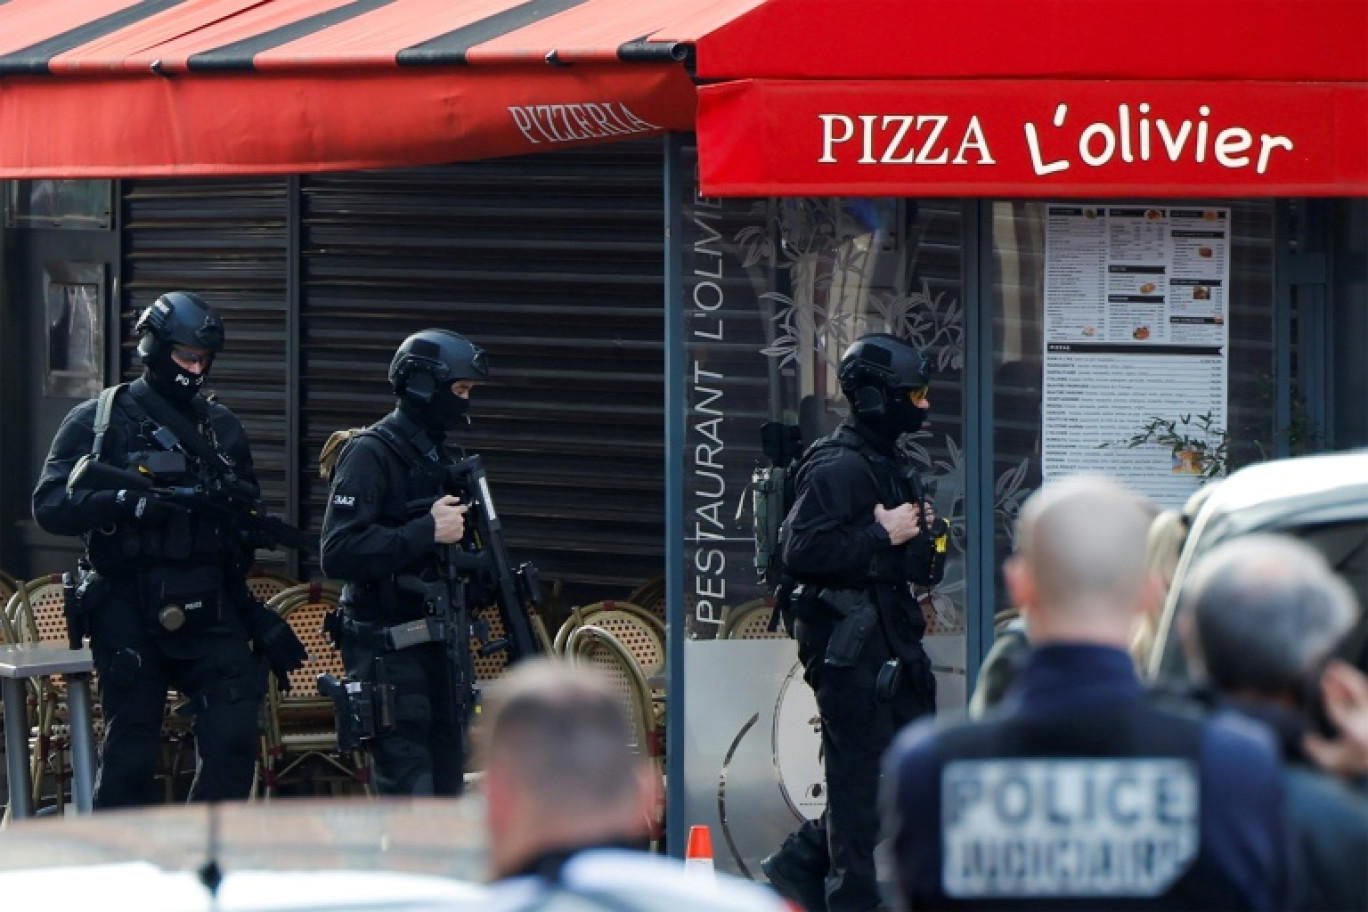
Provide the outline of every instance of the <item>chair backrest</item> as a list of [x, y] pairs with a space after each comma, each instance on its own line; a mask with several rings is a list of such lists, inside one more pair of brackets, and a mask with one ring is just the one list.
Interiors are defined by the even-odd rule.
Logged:
[[14, 621], [20, 611], [20, 601], [19, 592], [23, 584], [17, 581], [14, 588], [0, 605], [0, 643], [7, 644], [16, 644], [21, 642], [21, 635]]
[[565, 643], [565, 656], [573, 664], [589, 667], [609, 680], [619, 697], [632, 725], [633, 738], [632, 749], [645, 756], [653, 756], [655, 740], [648, 735], [653, 725], [652, 696], [643, 671], [626, 645], [609, 631], [594, 624], [584, 624], [571, 631]]
[[652, 614], [634, 603], [608, 600], [572, 609], [572, 614], [557, 634], [555, 647], [558, 652], [568, 652], [566, 641], [574, 630], [586, 624], [592, 624], [610, 633], [628, 649], [648, 679], [663, 674], [666, 661], [665, 626]]
[[722, 623], [718, 633], [718, 639], [758, 639], [773, 638], [786, 639], [789, 635], [782, 623], [771, 624], [771, 620], [775, 607], [773, 598], [759, 598], [724, 610]]
[[252, 597], [264, 602], [268, 602], [282, 591], [300, 585], [300, 582], [282, 574], [266, 571], [257, 571], [248, 576], [245, 581], [248, 590]]
[[10, 600], [19, 589], [21, 584], [19, 580], [3, 570], [0, 570], [0, 606], [7, 606]]
[[23, 582], [11, 600], [8, 611], [13, 631], [20, 642], [38, 643], [45, 642], [67, 644], [66, 620], [64, 611], [65, 597], [61, 573], [52, 573]]
[[341, 587], [333, 581], [317, 581], [295, 585], [281, 591], [266, 604], [277, 612], [290, 626], [308, 651], [309, 657], [301, 667], [288, 675], [292, 695], [314, 699], [317, 691], [316, 682], [319, 674], [328, 673], [340, 678], [346, 673], [340, 651], [335, 648], [322, 630], [323, 619], [337, 607]]
[[665, 577], [661, 575], [645, 582], [635, 588], [627, 596], [626, 601], [642, 607], [660, 620], [662, 624], [667, 623], [666, 612], [666, 584]]

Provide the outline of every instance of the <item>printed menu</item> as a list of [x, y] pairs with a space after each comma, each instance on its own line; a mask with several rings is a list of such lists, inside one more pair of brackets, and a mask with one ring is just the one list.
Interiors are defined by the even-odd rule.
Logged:
[[1198, 416], [1209, 416], [1212, 429], [1223, 429], [1226, 422], [1230, 208], [1049, 203], [1046, 207], [1046, 241], [1042, 457], [1045, 479], [1080, 471], [1103, 471], [1121, 479], [1165, 506], [1180, 506], [1201, 481], [1204, 466], [1197, 452], [1173, 454], [1170, 447], [1150, 443], [1133, 449], [1123, 445], [1152, 419], [1179, 420], [1187, 416], [1186, 435], [1201, 438]]

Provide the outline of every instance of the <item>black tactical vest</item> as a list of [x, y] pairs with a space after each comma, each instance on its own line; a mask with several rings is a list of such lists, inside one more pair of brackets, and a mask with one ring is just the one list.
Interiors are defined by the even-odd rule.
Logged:
[[[444, 471], [454, 460], [443, 446], [434, 444], [419, 430], [410, 431], [388, 416], [356, 435], [346, 446], [373, 446], [386, 453], [387, 495], [379, 511], [379, 519], [397, 526], [430, 509], [432, 503], [444, 494]], [[435, 570], [437, 559], [435, 554], [399, 570], [383, 580], [345, 581], [341, 601], [353, 618], [360, 621], [392, 623], [422, 617], [425, 608], [419, 596], [398, 591], [397, 578], [402, 575], [431, 575]]]
[[[165, 523], [154, 527], [126, 521], [87, 533], [87, 556], [95, 570], [108, 577], [124, 577], [160, 562], [215, 562], [238, 547], [233, 526], [204, 508], [179, 511]], [[207, 482], [207, 471], [195, 456], [168, 450], [156, 437], [159, 427], [130, 394], [123, 394], [114, 399], [108, 430], [98, 456], [121, 470], [149, 466], [156, 470], [155, 483], [160, 487], [193, 488]]]

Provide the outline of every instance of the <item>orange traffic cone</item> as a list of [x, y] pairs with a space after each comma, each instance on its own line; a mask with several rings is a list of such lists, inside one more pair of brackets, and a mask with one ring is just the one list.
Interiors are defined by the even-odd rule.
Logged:
[[685, 859], [685, 866], [686, 870], [701, 874], [713, 875], [715, 871], [713, 853], [709, 828], [705, 825], [693, 825], [690, 830]]

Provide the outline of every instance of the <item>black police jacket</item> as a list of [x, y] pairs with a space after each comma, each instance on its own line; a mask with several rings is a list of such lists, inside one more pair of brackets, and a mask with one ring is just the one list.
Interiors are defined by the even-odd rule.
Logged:
[[388, 438], [371, 430], [360, 434], [347, 444], [334, 469], [321, 538], [321, 567], [326, 576], [345, 581], [341, 602], [357, 620], [390, 622], [420, 617], [424, 611], [420, 596], [396, 591], [395, 578], [401, 574], [417, 574], [436, 567], [435, 522], [429, 511], [432, 502], [443, 494], [442, 469], [452, 461], [439, 441], [403, 411], [397, 409], [371, 427], [389, 431]]
[[[254, 552], [231, 522], [209, 510], [190, 507], [188, 521], [159, 526], [122, 521], [123, 510], [109, 493], [81, 490], [67, 493], [67, 479], [78, 461], [92, 452], [97, 398], [73, 407], [58, 429], [32, 497], [33, 516], [40, 527], [51, 534], [84, 537], [90, 562], [103, 575], [117, 577], [146, 569], [160, 561], [217, 560], [238, 577], [250, 565]], [[139, 378], [116, 397], [99, 458], [118, 468], [128, 468], [140, 454], [167, 452], [152, 435], [158, 427], [136, 400], [132, 389], [147, 383]], [[218, 403], [199, 397], [180, 411], [204, 430], [206, 426], [218, 448], [230, 458], [239, 486], [254, 491], [258, 486], [247, 436], [239, 420], [230, 409]], [[206, 470], [191, 456], [186, 476], [155, 478], [158, 486], [188, 486], [210, 479]]]
[[901, 451], [856, 419], [847, 419], [836, 433], [855, 445], [832, 445], [828, 438], [814, 443], [803, 456], [795, 476], [796, 500], [781, 528], [780, 538], [785, 569], [793, 578], [810, 586], [861, 591], [875, 600], [886, 620], [887, 634], [910, 645], [919, 642], [926, 625], [920, 609], [908, 586], [909, 577], [898, 578], [908, 567], [908, 548], [929, 558], [929, 542], [925, 533], [899, 549], [892, 544], [886, 530], [873, 518], [876, 505], [892, 508], [912, 499], [905, 475], [910, 466]]

